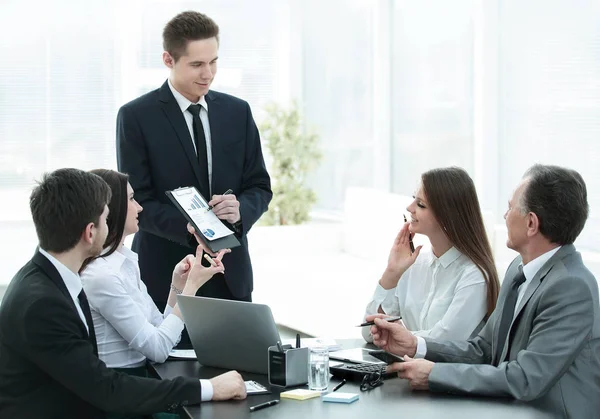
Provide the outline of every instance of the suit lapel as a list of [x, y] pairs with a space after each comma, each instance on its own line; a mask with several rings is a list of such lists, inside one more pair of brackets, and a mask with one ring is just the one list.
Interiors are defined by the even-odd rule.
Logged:
[[214, 180], [220, 178], [218, 172], [221, 166], [216, 160], [220, 154], [216, 152], [216, 148], [220, 146], [221, 132], [221, 125], [218, 120], [219, 116], [224, 114], [221, 109], [221, 104], [219, 99], [213, 92], [209, 91], [205, 97], [208, 107], [208, 113], [211, 147], [212, 169], [212, 181], [209, 189], [215, 193], [223, 193], [219, 191], [215, 191], [214, 186]]
[[201, 184], [200, 168], [196, 157], [196, 153], [192, 144], [193, 139], [191, 137], [183, 114], [168, 85], [168, 80], [161, 87], [159, 91], [159, 101], [160, 99], [162, 109], [174, 130], [188, 160], [191, 165], [198, 183]]
[[[575, 250], [573, 245], [565, 245], [545, 263], [535, 275], [531, 282], [527, 287], [516, 309], [507, 336], [503, 337], [508, 340], [512, 333], [512, 330], [521, 312], [542, 283], [544, 279], [550, 272], [556, 263], [558, 261]], [[504, 360], [508, 354], [510, 342], [504, 342], [504, 349], [499, 359]], [[498, 334], [498, 328], [495, 333]], [[499, 321], [497, 326], [499, 329]]]
[[[43, 255], [37, 249], [32, 259], [32, 260], [46, 275], [57, 287], [61, 291], [68, 301], [77, 316], [82, 323], [83, 328], [90, 337], [90, 333], [87, 330], [86, 326], [81, 319], [76, 306], [62, 278], [54, 265]], [[92, 340], [95, 341], [95, 335]], [[94, 333], [93, 327], [91, 332]]]

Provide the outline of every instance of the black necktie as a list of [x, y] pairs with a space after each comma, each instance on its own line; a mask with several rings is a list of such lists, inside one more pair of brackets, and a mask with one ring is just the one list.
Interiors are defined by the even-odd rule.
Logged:
[[201, 105], [191, 105], [186, 109], [193, 115], [193, 123], [194, 139], [196, 147], [198, 162], [200, 167], [201, 179], [201, 184], [200, 182], [201, 189], [206, 189], [201, 191], [202, 195], [209, 199], [210, 189], [208, 175], [208, 166], [207, 153], [206, 140], [202, 123], [200, 117]]
[[521, 285], [526, 279], [522, 271], [522, 267], [519, 267], [519, 273], [514, 278], [504, 303], [503, 311], [499, 328], [498, 339], [499, 344], [497, 353], [498, 365], [501, 361], [502, 352], [505, 344], [509, 339], [508, 338], [509, 329], [513, 318], [518, 297], [518, 290]]
[[93, 345], [94, 349], [94, 352], [97, 357], [98, 353], [98, 350], [93, 321], [92, 319], [91, 310], [86, 296], [82, 288], [82, 290], [78, 296], [79, 303], [87, 323], [89, 339]]

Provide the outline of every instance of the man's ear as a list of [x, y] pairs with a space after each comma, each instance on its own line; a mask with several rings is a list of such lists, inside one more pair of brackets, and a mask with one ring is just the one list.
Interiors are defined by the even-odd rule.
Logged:
[[87, 244], [92, 244], [94, 239], [95, 234], [94, 227], [95, 227], [94, 223], [89, 223], [84, 230], [82, 234], [81, 239]]
[[540, 221], [536, 214], [530, 211], [527, 215], [527, 234], [530, 238], [531, 237], [539, 233]]
[[165, 51], [164, 50], [162, 57], [164, 65], [171, 69], [173, 68], [175, 64], [175, 60], [174, 59], [170, 54], [169, 52]]

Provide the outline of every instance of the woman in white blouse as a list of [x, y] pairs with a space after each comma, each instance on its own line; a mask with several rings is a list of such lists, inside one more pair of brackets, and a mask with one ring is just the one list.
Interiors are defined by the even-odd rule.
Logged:
[[123, 245], [125, 238], [138, 231], [138, 215], [143, 209], [136, 201], [127, 175], [110, 170], [99, 169], [92, 172], [103, 178], [111, 186], [112, 193], [107, 221], [109, 232], [102, 254], [83, 266], [81, 273], [82, 283], [91, 307], [100, 358], [111, 368], [126, 368], [133, 373], [133, 369], [144, 366], [146, 359], [157, 362], [164, 362], [172, 348], [177, 344], [184, 326], [182, 315], [176, 302], [176, 294], [192, 295], [216, 273], [225, 271], [221, 259], [225, 251], [220, 252], [214, 260], [217, 266], [203, 267], [200, 258], [189, 255], [177, 264], [173, 271], [168, 301], [164, 313], [160, 312], [149, 295], [146, 287], [140, 276], [137, 254]]
[[[420, 184], [413, 201], [407, 208], [411, 215], [410, 221], [404, 225], [395, 240], [389, 255], [387, 267], [377, 285], [372, 299], [367, 306], [365, 316], [378, 313], [390, 315], [401, 315], [403, 324], [417, 336], [444, 339], [466, 340], [479, 328], [495, 308], [499, 287], [498, 277], [473, 181], [463, 169], [452, 167], [432, 170], [422, 174]], [[421, 252], [422, 245], [410, 252], [410, 236], [415, 233], [427, 236], [431, 244], [431, 250]], [[366, 341], [372, 341], [369, 328], [365, 327], [361, 330]]]

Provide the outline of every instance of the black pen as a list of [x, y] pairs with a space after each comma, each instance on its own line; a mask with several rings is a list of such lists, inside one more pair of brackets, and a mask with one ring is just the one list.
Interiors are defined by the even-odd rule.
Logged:
[[[232, 193], [234, 192], [230, 189], [226, 190], [222, 195], [227, 195]], [[207, 209], [206, 208], [206, 212], [212, 211], [213, 207], [209, 205]]]
[[268, 407], [273, 406], [279, 403], [281, 401], [277, 399], [270, 401], [253, 406], [252, 406], [249, 408], [251, 412], [252, 412]]
[[[409, 231], [409, 242], [411, 254], [414, 253], [415, 250], [414, 245], [412, 239], [412, 235]], [[405, 215], [403, 214], [405, 224], [406, 222], [407, 224], [407, 219]]]
[[296, 348], [300, 348], [301, 347], [300, 340], [300, 335], [299, 332], [296, 336]]
[[[390, 317], [381, 319], [390, 322], [392, 322], [403, 319], [402, 318], [402, 316], [397, 316], [393, 317]], [[374, 321], [375, 320], [371, 320], [373, 321], [365, 322], [357, 326], [358, 327], [371, 326], [375, 324]]]
[[346, 379], [343, 379], [338, 385], [333, 388], [332, 392], [334, 392], [338, 390], [340, 388], [345, 384], [346, 384]]
[[280, 353], [281, 352], [283, 353], [284, 351], [280, 341], [277, 341], [277, 347]]

